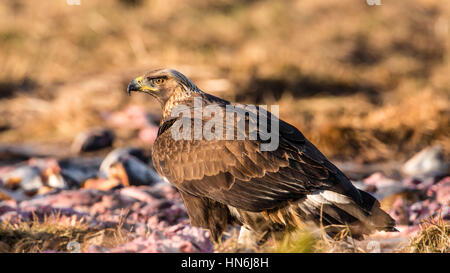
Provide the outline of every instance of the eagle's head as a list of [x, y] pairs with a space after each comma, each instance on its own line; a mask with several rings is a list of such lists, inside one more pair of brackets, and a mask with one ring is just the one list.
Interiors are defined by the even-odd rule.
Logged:
[[157, 99], [163, 106], [171, 96], [175, 94], [180, 95], [188, 95], [192, 92], [200, 92], [200, 90], [194, 83], [181, 73], [172, 69], [159, 69], [147, 73], [132, 80], [129, 84], [127, 90], [130, 95], [132, 91], [143, 92], [151, 95]]

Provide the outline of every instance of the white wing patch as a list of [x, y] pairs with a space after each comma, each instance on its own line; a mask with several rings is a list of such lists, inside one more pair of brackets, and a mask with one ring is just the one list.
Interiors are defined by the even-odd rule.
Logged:
[[344, 195], [331, 191], [323, 190], [319, 190], [321, 191], [316, 191], [315, 193], [308, 195], [307, 194], [307, 199], [315, 203], [316, 204], [347, 204], [352, 203], [352, 200], [348, 197]]

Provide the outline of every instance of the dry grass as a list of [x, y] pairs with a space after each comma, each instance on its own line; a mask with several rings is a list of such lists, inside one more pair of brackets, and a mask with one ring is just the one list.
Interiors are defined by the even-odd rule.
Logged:
[[40, 221], [36, 218], [32, 221], [14, 223], [4, 222], [0, 223], [0, 253], [10, 252], [19, 253], [42, 252], [50, 251], [65, 252], [77, 251], [76, 246], [72, 246], [73, 242], [79, 243], [81, 253], [86, 250], [91, 245], [97, 245], [109, 248], [120, 245], [128, 241], [128, 236], [126, 231], [124, 231], [120, 223], [114, 228], [101, 229], [88, 227], [88, 225], [81, 220], [76, 220], [68, 218], [63, 218], [59, 215], [51, 215]]
[[[126, 97], [123, 90], [130, 79], [146, 70], [157, 67], [175, 67], [193, 78], [200, 86], [223, 97], [249, 103], [280, 104], [281, 117], [297, 126], [328, 155], [334, 158], [367, 161], [405, 158], [426, 146], [440, 143], [449, 155], [450, 87], [450, 6], [444, 1], [409, 0], [391, 1], [379, 7], [369, 7], [364, 1], [340, 0], [316, 1], [240, 0], [197, 0], [188, 2], [180, 0], [103, 1], [97, 0], [85, 1], [79, 6], [68, 6], [65, 1], [36, 1], [14, 0], [0, 3], [0, 142], [19, 142], [41, 141], [67, 143], [83, 128], [104, 123], [100, 115], [134, 102], [152, 109], [158, 108], [154, 100], [142, 96]], [[207, 82], [215, 79], [227, 79], [223, 81]]]
[[409, 248], [411, 252], [426, 253], [450, 253], [450, 224], [441, 218], [435, 220], [433, 219], [425, 221], [421, 226], [421, 230], [418, 235], [413, 238], [410, 243]]
[[450, 123], [450, 116], [448, 112], [449, 100], [445, 95], [428, 88], [415, 94], [406, 90], [400, 90], [390, 95], [384, 104], [380, 106], [371, 105], [365, 98], [358, 95], [346, 98], [313, 98], [300, 101], [292, 106], [292, 100], [288, 97], [280, 101], [280, 108], [286, 112], [282, 116], [295, 116], [296, 109], [302, 109], [304, 115], [297, 115], [294, 122], [309, 137], [313, 143], [317, 144], [324, 153], [335, 158], [344, 159], [352, 158], [352, 155], [359, 155], [353, 160], [374, 161], [397, 159], [403, 160], [422, 148], [434, 144], [442, 144], [446, 152], [450, 151], [448, 130]]

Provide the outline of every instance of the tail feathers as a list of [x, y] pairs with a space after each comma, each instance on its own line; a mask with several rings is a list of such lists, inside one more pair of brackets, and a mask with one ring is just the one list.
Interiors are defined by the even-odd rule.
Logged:
[[377, 230], [392, 231], [399, 231], [395, 229], [396, 223], [394, 219], [387, 214], [386, 212], [381, 209], [379, 201], [374, 197], [370, 194], [364, 191], [359, 190], [361, 194], [363, 201], [364, 210], [369, 213], [369, 219], [373, 226], [375, 226]]
[[395, 221], [385, 212], [380, 208], [380, 204], [373, 196], [366, 192], [360, 191], [362, 199], [362, 205], [356, 204], [350, 197], [331, 191], [319, 191], [315, 194], [309, 195], [304, 199], [297, 203], [297, 215], [307, 221], [312, 221], [319, 225], [325, 226], [325, 230], [330, 236], [334, 236], [346, 228], [350, 229], [351, 236], [355, 238], [361, 238], [365, 234], [370, 234], [376, 231], [397, 231], [395, 228]]

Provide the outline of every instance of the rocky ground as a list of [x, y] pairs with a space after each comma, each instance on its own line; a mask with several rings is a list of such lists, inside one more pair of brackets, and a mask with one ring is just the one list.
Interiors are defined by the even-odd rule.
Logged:
[[[189, 221], [180, 196], [176, 190], [153, 170], [147, 151], [131, 147], [114, 149], [104, 156], [94, 152], [111, 146], [115, 138], [114, 132], [104, 128], [92, 128], [76, 137], [71, 147], [72, 155], [42, 155], [33, 150], [22, 147], [5, 147], [1, 148], [0, 187], [0, 251], [31, 251], [19, 245], [28, 237], [36, 238], [33, 228], [43, 223], [65, 226], [82, 227], [86, 232], [85, 236], [69, 238], [64, 242], [68, 245], [54, 248], [42, 244], [35, 251], [73, 251], [73, 243], [78, 244], [77, 251], [90, 252], [214, 252], [214, 247], [206, 230], [189, 226]], [[384, 251], [401, 251], [420, 230], [423, 222], [432, 219], [450, 220], [450, 177], [448, 173], [448, 164], [442, 160], [442, 149], [438, 146], [423, 150], [389, 175], [368, 166], [349, 166], [345, 164], [339, 164], [352, 179], [356, 186], [372, 193], [381, 201], [382, 206], [398, 223], [399, 233], [378, 233], [355, 245], [364, 251], [370, 251], [374, 241]], [[132, 107], [104, 117], [112, 124], [137, 128], [139, 138], [151, 144], [155, 138], [155, 126], [150, 115]], [[18, 235], [19, 226], [27, 225], [27, 234]], [[112, 242], [111, 238], [119, 234], [122, 239]], [[368, 170], [366, 175], [361, 175], [361, 170]], [[111, 234], [105, 234], [104, 230], [109, 230]]]

